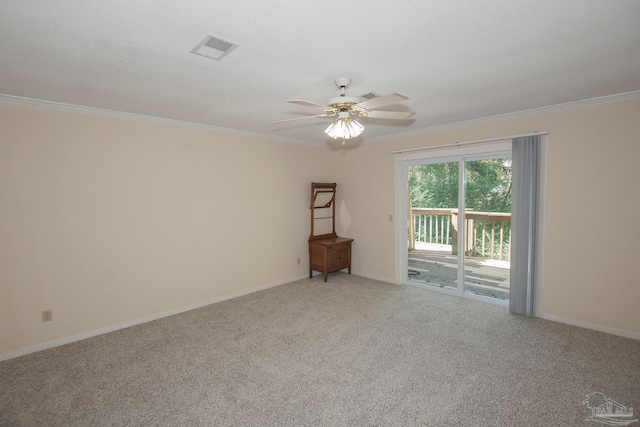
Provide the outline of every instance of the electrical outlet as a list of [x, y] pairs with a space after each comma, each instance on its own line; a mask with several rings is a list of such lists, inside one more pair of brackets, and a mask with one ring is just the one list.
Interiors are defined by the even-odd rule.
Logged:
[[301, 258], [297, 258], [297, 265], [300, 265], [301, 263]]
[[52, 317], [52, 310], [50, 309], [48, 310], [46, 310], [42, 311], [42, 322], [49, 322], [53, 320]]
[[393, 215], [391, 214], [389, 214], [388, 217], [389, 222], [393, 222]]

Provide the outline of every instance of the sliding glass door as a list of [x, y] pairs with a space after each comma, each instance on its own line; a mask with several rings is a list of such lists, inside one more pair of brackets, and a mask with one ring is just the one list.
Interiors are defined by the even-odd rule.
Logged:
[[452, 290], [458, 290], [458, 254], [455, 249], [457, 245], [455, 215], [458, 209], [459, 193], [459, 161], [408, 165], [408, 185], [410, 198], [411, 220], [411, 229], [409, 237], [408, 270], [408, 279], [412, 282], [434, 287]]
[[464, 221], [465, 239], [464, 258], [465, 270], [464, 292], [506, 301], [509, 299], [510, 254], [511, 230], [511, 158], [498, 158], [464, 161], [465, 199]]
[[511, 160], [509, 150], [490, 154], [441, 158], [424, 158], [405, 162], [403, 170], [406, 186], [406, 213], [407, 223], [406, 257], [404, 283], [506, 304], [509, 298], [510, 253], [511, 231]]

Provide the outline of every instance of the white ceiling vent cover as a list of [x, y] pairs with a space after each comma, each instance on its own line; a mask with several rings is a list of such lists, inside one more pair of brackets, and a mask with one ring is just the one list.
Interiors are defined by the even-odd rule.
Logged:
[[210, 35], [206, 36], [191, 52], [192, 53], [219, 61], [225, 56], [239, 46], [238, 44]]
[[382, 96], [381, 95], [377, 93], [373, 92], [370, 92], [368, 93], [360, 96], [363, 98], [368, 99], [366, 100], [372, 99], [378, 97]]

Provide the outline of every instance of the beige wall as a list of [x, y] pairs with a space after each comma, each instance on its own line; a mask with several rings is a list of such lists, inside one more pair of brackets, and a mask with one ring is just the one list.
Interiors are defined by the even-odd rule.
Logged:
[[[394, 212], [394, 163], [393, 150], [526, 133], [534, 131], [548, 131], [547, 171], [543, 289], [542, 312], [544, 317], [597, 328], [640, 338], [640, 278], [637, 267], [639, 257], [638, 242], [640, 235], [640, 192], [637, 188], [640, 153], [640, 99], [631, 100], [484, 124], [464, 128], [361, 145], [351, 150], [334, 151], [332, 163], [336, 180], [341, 186], [340, 196], [351, 220], [349, 227], [341, 227], [338, 233], [355, 238], [353, 249], [353, 268], [355, 273], [390, 281], [395, 281], [394, 246], [394, 225], [387, 217]], [[597, 225], [602, 227], [603, 233], [587, 233]]]
[[[309, 181], [338, 182], [338, 234], [355, 238], [353, 250], [353, 272], [393, 282], [395, 277], [394, 224], [388, 217], [394, 213], [394, 149], [417, 147], [542, 130], [548, 131], [546, 238], [544, 249], [543, 316], [638, 337], [640, 333], [640, 281], [636, 272], [640, 203], [636, 167], [640, 153], [640, 99], [503, 121], [335, 150], [79, 114], [0, 106], [0, 355], [228, 295], [307, 275], [307, 257]], [[584, 231], [605, 222], [612, 231], [598, 241]], [[43, 309], [53, 309], [54, 322], [42, 323], [40, 315]]]
[[[307, 240], [309, 232], [309, 182], [330, 180], [330, 151], [322, 148], [93, 116], [0, 105], [0, 354], [133, 320], [248, 289], [307, 275]], [[41, 323], [41, 310], [53, 309], [54, 322]]]

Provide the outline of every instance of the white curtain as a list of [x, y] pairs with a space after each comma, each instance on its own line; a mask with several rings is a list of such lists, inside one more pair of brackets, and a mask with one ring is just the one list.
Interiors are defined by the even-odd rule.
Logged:
[[536, 243], [538, 216], [538, 209], [540, 150], [540, 136], [528, 136], [512, 139], [512, 168], [513, 172], [512, 213], [512, 226], [510, 289], [509, 308], [510, 312], [535, 317], [534, 305], [535, 295]]

